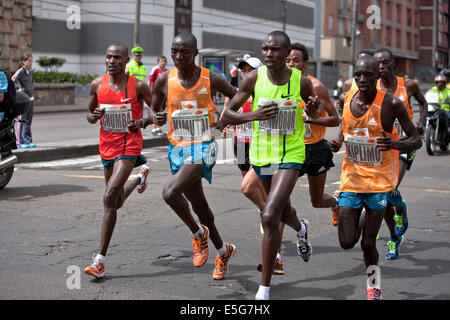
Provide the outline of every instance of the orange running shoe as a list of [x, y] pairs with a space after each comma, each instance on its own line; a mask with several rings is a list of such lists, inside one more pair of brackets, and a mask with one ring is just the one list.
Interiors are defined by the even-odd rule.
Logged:
[[232, 244], [224, 243], [227, 248], [227, 249], [226, 253], [222, 256], [216, 256], [215, 265], [215, 267], [213, 273], [213, 279], [215, 280], [219, 280], [223, 278], [227, 272], [227, 265], [230, 258], [235, 254], [236, 250], [236, 246]]
[[209, 256], [208, 238], [209, 232], [208, 228], [206, 226], [202, 225], [201, 226], [204, 230], [203, 236], [196, 238], [192, 238], [193, 252], [193, 263], [194, 267], [199, 267], [203, 266], [206, 262]]
[[[285, 273], [283, 267], [283, 263], [280, 259], [276, 258], [273, 268], [272, 275], [284, 275]], [[262, 272], [262, 262], [259, 262], [257, 266], [257, 270], [260, 272]]]
[[103, 277], [105, 274], [105, 265], [98, 260], [94, 258], [93, 259], [93, 263], [85, 268], [84, 273], [89, 275], [93, 276], [98, 279]]
[[[336, 206], [332, 208], [331, 207], [332, 213], [332, 217], [331, 222], [332, 220], [332, 225], [336, 227], [338, 226], [339, 208], [337, 204], [336, 205]], [[336, 190], [333, 195], [333, 198], [335, 198], [337, 202], [338, 200], [339, 192], [341, 191], [337, 190]]]
[[150, 168], [148, 166], [144, 165], [143, 165], [138, 173], [144, 176], [144, 181], [139, 184], [136, 188], [138, 192], [138, 193], [142, 193], [146, 190], [147, 184], [147, 178], [150, 172]]

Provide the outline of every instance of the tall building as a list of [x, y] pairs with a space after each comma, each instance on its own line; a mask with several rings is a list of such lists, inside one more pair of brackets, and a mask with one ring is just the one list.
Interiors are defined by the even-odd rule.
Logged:
[[[312, 58], [320, 54], [320, 0], [292, 0], [288, 1], [256, 0], [205, 0], [201, 1], [183, 0], [141, 0], [139, 44], [144, 50], [143, 62], [149, 66], [155, 66], [158, 55], [164, 55], [169, 58], [169, 67], [173, 65], [170, 56], [170, 46], [176, 31], [189, 30], [197, 37], [199, 50], [198, 64], [207, 65], [217, 71], [221, 68], [226, 72], [233, 63], [236, 57], [247, 53], [256, 56], [260, 55], [262, 41], [267, 33], [285, 28], [292, 41], [302, 42], [310, 49]], [[66, 59], [66, 64], [59, 70], [80, 73], [101, 74], [105, 73], [104, 56], [107, 46], [114, 42], [121, 42], [131, 48], [133, 44], [133, 31], [135, 18], [136, 0], [117, 1], [97, 0], [66, 1], [52, 0], [41, 1], [33, 0], [33, 15], [32, 46], [34, 56], [58, 56]], [[78, 25], [73, 20], [77, 15], [77, 10], [81, 20]]]
[[[357, 4], [355, 48], [355, 57], [362, 48], [375, 50], [384, 47], [388, 48], [394, 53], [397, 67], [397, 73], [427, 81], [432, 81], [432, 75], [444, 68], [448, 67], [448, 41], [449, 37], [448, 20], [448, 0], [359, 0]], [[328, 59], [338, 66], [339, 73], [346, 78], [349, 76], [349, 70], [353, 13], [353, 0], [322, 1], [323, 10], [322, 18], [323, 24], [323, 33], [321, 47], [321, 59]]]

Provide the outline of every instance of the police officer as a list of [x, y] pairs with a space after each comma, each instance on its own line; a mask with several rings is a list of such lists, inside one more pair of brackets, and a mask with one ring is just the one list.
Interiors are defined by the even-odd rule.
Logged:
[[132, 56], [132, 58], [128, 64], [127, 62], [126, 68], [126, 72], [130, 75], [134, 76], [145, 83], [146, 81], [146, 75], [147, 73], [146, 68], [143, 64], [141, 60], [142, 60], [142, 55], [144, 51], [142, 47], [136, 46], [131, 50]]

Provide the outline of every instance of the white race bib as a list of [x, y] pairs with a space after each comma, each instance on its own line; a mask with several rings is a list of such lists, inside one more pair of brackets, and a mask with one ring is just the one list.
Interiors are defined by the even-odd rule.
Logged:
[[346, 150], [347, 162], [357, 164], [368, 166], [382, 166], [382, 156], [381, 152], [376, 147], [376, 138], [363, 135], [366, 132], [358, 132], [362, 134], [359, 136], [357, 131], [355, 135], [347, 135], [345, 138]]
[[100, 108], [105, 110], [102, 120], [103, 130], [112, 132], [123, 133], [128, 131], [128, 124], [132, 117], [131, 104], [130, 103], [126, 104], [116, 105], [104, 104], [100, 104]]
[[184, 110], [177, 110], [172, 113], [171, 118], [172, 118], [173, 134], [175, 140], [192, 141], [197, 141], [210, 140], [211, 138], [210, 132], [208, 110], [206, 109], [188, 109]]
[[272, 119], [259, 121], [259, 130], [264, 133], [274, 135], [291, 135], [295, 134], [296, 125], [297, 109], [297, 104], [296, 99], [288, 100], [276, 100], [263, 98], [259, 98], [258, 104], [261, 106], [266, 105], [272, 102], [278, 103], [279, 111], [276, 117]]

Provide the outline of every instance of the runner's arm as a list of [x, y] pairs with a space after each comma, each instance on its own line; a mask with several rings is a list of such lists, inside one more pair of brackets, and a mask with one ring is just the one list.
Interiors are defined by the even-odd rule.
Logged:
[[165, 124], [167, 120], [167, 112], [163, 111], [160, 111], [165, 101], [167, 96], [167, 92], [168, 72], [165, 72], [160, 75], [155, 82], [155, 91], [153, 95], [149, 110], [149, 118], [144, 121], [144, 128], [150, 124], [156, 123], [160, 126]]
[[413, 92], [413, 96], [415, 99], [419, 104], [419, 120], [416, 122], [416, 126], [419, 131], [419, 133], [423, 134], [423, 129], [425, 126], [426, 117], [428, 108], [428, 104], [420, 89], [419, 85], [413, 80], [406, 80], [406, 85], [411, 92]]
[[258, 110], [246, 113], [240, 113], [236, 111], [247, 101], [254, 91], [254, 87], [256, 82], [258, 71], [254, 70], [243, 79], [237, 92], [233, 97], [224, 111], [221, 119], [215, 128], [222, 130], [225, 126], [233, 124], [237, 125], [251, 121], [258, 120], [269, 119], [275, 117], [278, 112], [278, 107], [275, 103], [265, 107], [259, 107]]
[[400, 151], [400, 153], [408, 153], [421, 148], [422, 144], [422, 141], [416, 128], [410, 119], [406, 109], [400, 99], [393, 96], [385, 98], [381, 111], [381, 118], [383, 130], [387, 132], [392, 132], [395, 119], [398, 119], [402, 129], [408, 137], [402, 140], [394, 141], [387, 137], [377, 139], [377, 143], [382, 151], [386, 151], [393, 149]]
[[101, 110], [98, 106], [98, 100], [97, 98], [98, 94], [98, 90], [101, 83], [101, 78], [97, 78], [91, 82], [90, 89], [90, 95], [88, 105], [89, 112], [87, 116], [87, 121], [92, 124], [95, 124], [103, 115], [105, 110]]
[[225, 79], [221, 76], [217, 74], [213, 73], [210, 73], [211, 93], [211, 97], [213, 97], [217, 91], [218, 92], [219, 92], [231, 99], [236, 93], [236, 88], [235, 88]]
[[333, 152], [338, 152], [342, 146], [342, 145], [344, 141], [343, 129], [343, 125], [342, 121], [341, 121], [338, 132], [337, 137], [329, 142], [330, 148], [332, 151]]
[[306, 114], [314, 120], [320, 117], [323, 111], [323, 105], [320, 101], [318, 96], [315, 94], [313, 86], [311, 80], [302, 74], [301, 81], [301, 88], [300, 93], [303, 100], [306, 105], [304, 111], [305, 109]]
[[313, 81], [313, 86], [314, 90], [322, 104], [324, 109], [328, 115], [327, 117], [320, 117], [312, 121], [311, 123], [327, 127], [335, 127], [339, 126], [340, 122], [341, 122], [336, 110], [331, 101], [327, 89], [321, 82], [317, 81]]

